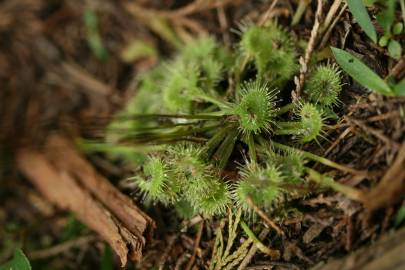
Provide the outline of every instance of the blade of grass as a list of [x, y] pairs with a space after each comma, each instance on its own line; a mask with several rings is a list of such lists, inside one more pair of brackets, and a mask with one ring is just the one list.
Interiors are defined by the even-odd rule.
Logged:
[[364, 5], [362, 0], [347, 0], [347, 3], [350, 11], [358, 23], [370, 39], [375, 43], [377, 42], [377, 36], [376, 31], [372, 23], [369, 15], [365, 6]]
[[347, 73], [356, 81], [363, 86], [379, 93], [386, 96], [394, 96], [395, 94], [385, 81], [380, 77], [366, 65], [354, 56], [351, 54], [341, 49], [331, 47], [333, 53], [337, 62], [343, 70]]

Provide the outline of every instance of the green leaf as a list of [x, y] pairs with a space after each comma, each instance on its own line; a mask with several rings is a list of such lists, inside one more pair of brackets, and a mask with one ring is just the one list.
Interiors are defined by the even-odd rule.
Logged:
[[375, 29], [372, 23], [366, 8], [361, 0], [347, 0], [348, 6], [350, 11], [358, 23], [364, 31], [370, 38], [373, 42], [377, 43], [377, 34]]
[[373, 6], [378, 0], [363, 0], [364, 5], [367, 7]]
[[386, 33], [390, 33], [390, 30], [393, 23], [395, 19], [395, 10], [396, 0], [385, 0], [387, 1], [382, 1], [380, 2], [384, 3], [384, 7], [382, 11], [378, 14], [376, 18], [379, 23], [382, 27]]
[[32, 270], [31, 266], [27, 258], [21, 249], [17, 249], [14, 254], [14, 256], [12, 260], [1, 266], [0, 265], [0, 270]]
[[378, 44], [379, 44], [379, 46], [383, 47], [387, 46], [388, 43], [390, 38], [389, 37], [384, 35], [384, 36], [381, 37]]
[[398, 211], [395, 217], [394, 226], [397, 227], [402, 224], [405, 220], [405, 206], [402, 206]]
[[103, 254], [101, 260], [101, 266], [100, 270], [112, 270], [114, 269], [113, 256], [111, 249], [108, 244], [105, 244]]
[[390, 56], [395, 59], [398, 60], [401, 58], [402, 52], [402, 48], [399, 42], [395, 40], [391, 40], [388, 46], [388, 51]]
[[358, 59], [351, 54], [343, 50], [337, 48], [331, 47], [333, 53], [337, 62], [345, 72], [346, 72], [356, 81], [363, 86], [369, 89], [377, 92], [383, 95], [389, 96], [393, 96], [394, 94], [393, 90], [388, 86], [388, 84], [373, 71], [367, 66]]
[[397, 22], [392, 28], [392, 32], [394, 35], [398, 35], [402, 33], [404, 26], [402, 22]]
[[104, 47], [103, 42], [101, 36], [99, 32], [98, 22], [98, 18], [96, 13], [95, 11], [90, 9], [86, 9], [83, 14], [83, 18], [84, 22], [87, 32], [87, 36], [86, 36], [88, 44], [93, 53], [99, 60], [104, 61], [108, 60], [109, 56], [109, 54], [108, 50]]
[[403, 79], [399, 82], [399, 83], [394, 86], [393, 85], [393, 89], [394, 91], [396, 96], [405, 96], [405, 78]]

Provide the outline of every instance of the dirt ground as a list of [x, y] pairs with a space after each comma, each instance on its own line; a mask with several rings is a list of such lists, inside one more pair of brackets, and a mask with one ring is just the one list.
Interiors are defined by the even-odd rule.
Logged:
[[[75, 138], [101, 138], [111, 116], [124, 106], [134, 91], [134, 80], [140, 72], [148, 70], [175, 51], [165, 25], [184, 40], [199, 34], [209, 33], [232, 48], [239, 37], [230, 29], [237, 29], [240, 22], [249, 21], [257, 22], [265, 16], [277, 19], [278, 23], [287, 27], [296, 38], [310, 40], [317, 4], [315, 0], [308, 6], [299, 24], [290, 28], [290, 22], [299, 1], [208, 1], [144, 0], [134, 1], [90, 0], [86, 1], [2, 0], [0, 4], [0, 141], [1, 158], [0, 169], [0, 264], [10, 258], [16, 247], [22, 247], [34, 269], [118, 269], [127, 253], [130, 258], [126, 269], [208, 269], [216, 230], [226, 219], [180, 220], [172, 209], [160, 205], [143, 206], [141, 197], [125, 178], [130, 175], [131, 169], [100, 154], [85, 155], [76, 150]], [[257, 232], [264, 244], [280, 251], [281, 257], [275, 260], [260, 252], [252, 251], [252, 257], [246, 269], [306, 269], [316, 266], [322, 269], [321, 262], [345, 257], [393, 233], [398, 210], [404, 207], [405, 155], [405, 97], [386, 98], [369, 92], [345, 75], [341, 109], [338, 113], [341, 119], [320, 146], [307, 150], [348, 166], [362, 173], [348, 175], [335, 171], [337, 181], [364, 191], [366, 195], [365, 203], [356, 202], [339, 193], [329, 191], [317, 192], [302, 200], [292, 202], [291, 210], [301, 213], [291, 218], [276, 220], [286, 236], [264, 230]], [[382, 77], [395, 72], [396, 77], [404, 76], [405, 58], [397, 61], [389, 57], [386, 50], [370, 42], [346, 8], [329, 35], [325, 34], [318, 40], [315, 52], [322, 52], [329, 46], [340, 47], [354, 53]], [[157, 55], [138, 58], [127, 57], [128, 49], [137, 39], [146, 42], [157, 51]], [[89, 41], [95, 35], [102, 39], [104, 47], [96, 54]], [[335, 1], [325, 1], [320, 17], [323, 22]], [[110, 243], [125, 241], [122, 245], [116, 243], [114, 250], [121, 249], [121, 256], [116, 256], [103, 239]], [[98, 21], [97, 28], [86, 22], [86, 17], [96, 13]], [[247, 240], [242, 231], [238, 233], [237, 246]], [[78, 184], [72, 186], [64, 175], [73, 176]], [[258, 219], [255, 230], [262, 228], [264, 221]], [[84, 212], [72, 213], [80, 203]], [[404, 251], [403, 238], [396, 245]], [[140, 254], [143, 248], [142, 261], [133, 262]], [[138, 224], [131, 227], [134, 219]]]

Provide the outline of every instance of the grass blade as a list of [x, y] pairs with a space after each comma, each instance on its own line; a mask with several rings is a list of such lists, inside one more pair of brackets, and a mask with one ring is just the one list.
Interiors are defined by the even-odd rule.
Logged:
[[358, 59], [351, 54], [343, 50], [337, 48], [331, 47], [333, 53], [337, 62], [345, 72], [349, 74], [353, 79], [363, 86], [379, 93], [386, 96], [393, 96], [395, 95], [393, 91], [384, 80], [380, 77], [366, 65]]
[[372, 23], [366, 8], [364, 5], [362, 0], [347, 0], [347, 3], [350, 11], [358, 23], [370, 39], [375, 43], [377, 42], [377, 36], [376, 31]]
[[11, 270], [9, 269], [16, 270], [32, 270], [31, 266], [29, 261], [21, 249], [17, 249], [14, 254], [14, 255], [13, 259], [5, 264], [0, 266], [0, 270]]

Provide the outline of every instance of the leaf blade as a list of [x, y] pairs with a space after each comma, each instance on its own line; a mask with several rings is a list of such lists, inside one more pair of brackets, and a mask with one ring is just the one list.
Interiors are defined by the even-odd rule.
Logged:
[[347, 3], [350, 11], [358, 23], [364, 31], [370, 38], [375, 44], [377, 41], [377, 34], [375, 29], [372, 23], [369, 15], [366, 8], [361, 0], [347, 0]]
[[15, 251], [13, 259], [5, 264], [0, 266], [0, 270], [11, 270], [9, 269], [16, 270], [32, 270], [31, 266], [28, 259], [27, 258], [21, 249], [20, 249], [15, 250]]
[[394, 96], [395, 94], [385, 81], [377, 75], [377, 74], [361, 61], [351, 54], [343, 50], [337, 48], [331, 47], [333, 53], [337, 62], [343, 70], [347, 73], [356, 81], [363, 86], [369, 89], [379, 93], [386, 96]]

